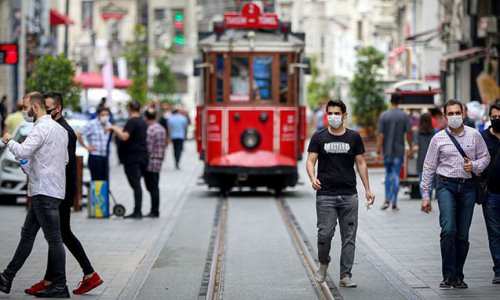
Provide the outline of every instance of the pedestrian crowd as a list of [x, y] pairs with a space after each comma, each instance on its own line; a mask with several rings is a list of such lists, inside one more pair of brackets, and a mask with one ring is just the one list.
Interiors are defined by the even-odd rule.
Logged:
[[[390, 108], [382, 113], [379, 119], [377, 145], [378, 158], [383, 161], [385, 168], [385, 198], [381, 209], [398, 211], [398, 197], [400, 172], [405, 160], [413, 154], [417, 154], [417, 169], [422, 200], [420, 209], [427, 214], [432, 210], [431, 200], [436, 199], [439, 207], [440, 241], [443, 280], [438, 287], [442, 289], [456, 288], [461, 289], [468, 288], [463, 270], [469, 249], [469, 232], [476, 203], [482, 205], [494, 271], [492, 284], [500, 284], [500, 180], [500, 99], [489, 107], [489, 128], [479, 131], [474, 128], [475, 122], [467, 118], [467, 108], [462, 102], [452, 99], [447, 101], [441, 110], [436, 108], [422, 114], [413, 108], [408, 114], [399, 107], [403, 99], [402, 94], [394, 93], [391, 97]], [[345, 104], [339, 100], [330, 100], [322, 113], [316, 112], [318, 126], [310, 141], [308, 149], [307, 172], [316, 195], [318, 259], [319, 263], [316, 275], [317, 282], [325, 281], [330, 258], [331, 241], [338, 221], [341, 238], [340, 275], [340, 287], [354, 287], [358, 286], [351, 278], [353, 265], [358, 213], [358, 201], [356, 187], [356, 178], [353, 166], [356, 165], [365, 190], [367, 209], [374, 203], [375, 196], [370, 189], [366, 164], [363, 157], [365, 150], [363, 143], [358, 133], [343, 126], [347, 116]], [[324, 114], [327, 118], [327, 126], [320, 122]]]
[[[128, 119], [123, 128], [113, 124], [113, 117], [104, 97], [97, 109], [93, 118], [75, 132], [63, 116], [64, 103], [63, 96], [57, 92], [40, 93], [33, 92], [25, 95], [13, 114], [7, 114], [5, 97], [0, 103], [0, 118], [3, 134], [2, 141], [19, 162], [28, 179], [27, 195], [30, 201], [21, 234], [21, 238], [12, 259], [0, 276], [0, 292], [10, 293], [12, 282], [30, 254], [38, 231], [42, 229], [49, 248], [46, 273], [41, 281], [24, 290], [27, 294], [42, 298], [70, 298], [66, 280], [65, 265], [66, 257], [64, 244], [78, 262], [83, 272], [83, 279], [72, 292], [77, 295], [84, 294], [101, 285], [103, 281], [93, 267], [81, 243], [71, 230], [70, 221], [70, 214], [77, 191], [76, 142], [89, 151], [88, 164], [92, 181], [109, 181], [109, 162], [110, 148], [113, 139], [117, 140], [119, 158], [134, 194], [135, 207], [133, 213], [124, 218], [142, 219], [142, 191], [140, 182], [142, 177], [151, 196], [151, 210], [147, 217], [158, 218], [160, 202], [159, 177], [169, 140], [174, 142], [175, 167], [179, 170], [183, 144], [189, 122], [187, 116], [178, 109], [171, 111], [167, 103], [161, 103], [161, 118], [158, 107], [153, 106], [143, 109], [138, 101], [128, 102]], [[22, 121], [35, 124], [22, 143], [13, 140], [12, 133]], [[172, 138], [168, 132], [175, 133]]]

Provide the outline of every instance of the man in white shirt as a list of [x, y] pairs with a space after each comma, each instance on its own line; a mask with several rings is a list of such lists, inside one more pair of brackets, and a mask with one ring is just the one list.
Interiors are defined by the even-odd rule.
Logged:
[[[242, 67], [239, 71], [239, 76], [231, 77], [231, 95], [238, 96], [247, 96], [241, 99], [246, 101], [250, 100], [250, 80], [247, 68]], [[256, 82], [255, 78], [252, 82], [252, 86], [254, 93], [255, 99], [258, 100], [260, 99], [257, 80]]]
[[33, 247], [34, 241], [39, 230], [41, 227], [48, 244], [51, 268], [54, 272], [54, 278], [52, 283], [46, 290], [39, 292], [34, 296], [49, 298], [69, 298], [69, 293], [66, 285], [65, 266], [65, 252], [60, 231], [59, 206], [65, 195], [65, 187], [66, 183], [65, 170], [68, 159], [68, 153], [67, 149], [68, 137], [66, 130], [51, 118], [46, 112], [44, 96], [36, 91], [23, 97], [23, 118], [28, 122], [34, 122], [34, 127], [21, 145], [12, 139], [9, 133], [4, 134], [2, 141], [18, 160], [24, 159], [28, 160], [25, 170], [29, 178], [28, 185], [28, 194], [31, 198], [31, 203], [22, 228], [21, 238], [13, 258], [5, 270], [0, 275], [0, 291], [6, 293], [10, 292], [12, 282], [15, 276], [27, 259]]

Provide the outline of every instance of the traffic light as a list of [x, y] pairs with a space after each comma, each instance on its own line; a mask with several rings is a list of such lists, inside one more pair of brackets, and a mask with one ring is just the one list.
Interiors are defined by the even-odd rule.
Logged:
[[14, 65], [18, 63], [18, 45], [14, 43], [10, 43], [6, 44], [0, 44], [0, 64], [9, 64]]
[[174, 29], [174, 36], [173, 41], [175, 46], [180, 47], [184, 46], [186, 42], [186, 40], [184, 35], [185, 21], [184, 14], [184, 10], [178, 9], [180, 10], [173, 10], [173, 15], [174, 21], [173, 19]]

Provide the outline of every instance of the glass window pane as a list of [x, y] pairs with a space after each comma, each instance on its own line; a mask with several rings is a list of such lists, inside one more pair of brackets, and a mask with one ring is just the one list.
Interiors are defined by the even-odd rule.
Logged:
[[255, 57], [253, 66], [254, 78], [254, 86], [255, 96], [254, 94], [256, 100], [272, 100], [273, 96], [272, 91], [272, 66], [273, 56], [261, 56]]
[[219, 103], [223, 103], [224, 87], [224, 57], [222, 54], [218, 54], [216, 58], [216, 70], [217, 74], [216, 79], [217, 77], [216, 88], [216, 102]]
[[280, 55], [280, 80], [279, 87], [280, 95], [279, 97], [280, 103], [287, 103], [289, 99], [288, 98], [288, 71], [287, 73], [288, 67], [288, 56], [286, 55]]
[[[232, 57], [231, 62], [231, 87], [229, 100], [236, 102], [241, 101], [246, 102], [250, 101], [250, 79], [248, 70], [249, 64], [249, 57]], [[257, 86], [254, 81], [254, 90]]]

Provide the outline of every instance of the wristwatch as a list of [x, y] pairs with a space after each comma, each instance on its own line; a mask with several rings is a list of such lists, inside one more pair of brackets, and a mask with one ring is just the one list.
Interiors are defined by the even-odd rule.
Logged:
[[2, 141], [6, 146], [11, 139], [12, 141], [12, 138], [9, 138], [4, 141], [2, 138]]

